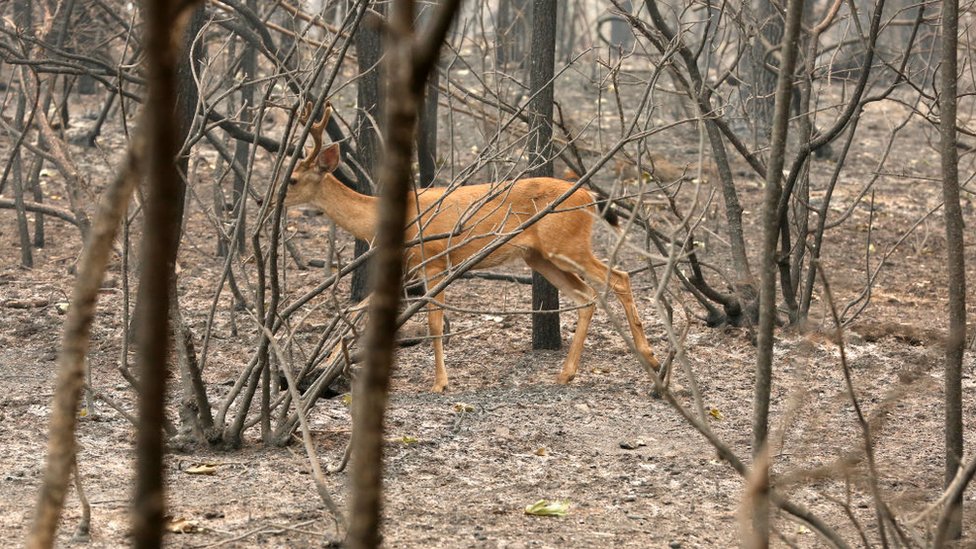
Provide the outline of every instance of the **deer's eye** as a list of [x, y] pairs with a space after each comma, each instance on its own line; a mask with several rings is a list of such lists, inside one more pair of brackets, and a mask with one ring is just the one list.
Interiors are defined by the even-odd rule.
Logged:
[[290, 177], [288, 181], [288, 185], [290, 186], [294, 186], [296, 183], [297, 185], [298, 179], [295, 177]]

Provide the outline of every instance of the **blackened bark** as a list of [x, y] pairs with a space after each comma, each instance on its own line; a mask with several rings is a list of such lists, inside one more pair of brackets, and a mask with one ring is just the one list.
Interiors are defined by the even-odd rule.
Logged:
[[[614, 17], [611, 21], [610, 26], [610, 45], [616, 50], [622, 52], [627, 52], [633, 45], [633, 31], [627, 21], [618, 17]], [[631, 14], [633, 8], [631, 0], [620, 0], [620, 4], [624, 11]]]
[[429, 187], [434, 184], [437, 170], [436, 158], [437, 154], [438, 119], [438, 103], [439, 93], [438, 89], [439, 73], [434, 69], [429, 78], [425, 92], [425, 96], [419, 107], [419, 119], [417, 137], [417, 152], [419, 168], [419, 186], [423, 188]]
[[[419, 172], [418, 186], [422, 188], [429, 187], [434, 184], [437, 167], [436, 160], [437, 156], [439, 80], [439, 71], [435, 68], [428, 77], [423, 98], [418, 110], [417, 152]], [[425, 9], [421, 8], [420, 22], [426, 23], [430, 20], [433, 9], [429, 7]]]
[[523, 66], [524, 60], [529, 53], [530, 47], [527, 38], [530, 33], [529, 24], [532, 19], [531, 10], [534, 0], [500, 0], [496, 22], [495, 34], [496, 62], [501, 66], [511, 63], [515, 63], [519, 66]]
[[[243, 41], [241, 45], [243, 49], [240, 68], [242, 73], [243, 84], [241, 88], [241, 124], [247, 126], [253, 120], [252, 110], [254, 106], [254, 87], [246, 82], [256, 78], [257, 63], [255, 46], [251, 42]], [[234, 174], [232, 200], [233, 206], [232, 219], [238, 220], [240, 226], [236, 228], [234, 243], [239, 254], [245, 254], [247, 244], [246, 231], [246, 181], [244, 175], [235, 170]], [[235, 145], [234, 156], [235, 162], [246, 169], [250, 150], [250, 143], [239, 139]], [[247, 5], [250, 9], [256, 11], [256, 0], [248, 0]]]
[[[552, 155], [552, 124], [554, 91], [553, 87], [556, 17], [556, 0], [534, 0], [532, 25], [530, 65], [530, 93], [535, 94], [530, 105], [529, 174], [533, 177], [553, 177]], [[558, 308], [559, 304], [558, 290], [538, 273], [533, 272], [532, 298], [532, 311], [553, 311], [549, 312], [537, 312], [532, 315], [532, 337], [533, 349], [558, 349], [561, 345]]]
[[[20, 141], [18, 141], [16, 149], [11, 160], [12, 174], [12, 180], [21, 253], [21, 265], [29, 268], [33, 266], [33, 257], [29, 229], [24, 201], [24, 182], [23, 157], [20, 153]], [[18, 29], [25, 33], [32, 33], [33, 18], [32, 13], [33, 2], [26, 0], [22, 2], [15, 2], [13, 6], [15, 23]], [[18, 97], [14, 122], [15, 128], [22, 134], [21, 141], [27, 128], [24, 122], [27, 108], [27, 91], [22, 89]], [[36, 101], [33, 108], [37, 108]]]
[[570, 1], [557, 2], [557, 56], [561, 63], [569, 63], [572, 58], [576, 39], [576, 32], [574, 7]]
[[[359, 28], [354, 36], [358, 67], [360, 75], [357, 85], [357, 119], [358, 132], [356, 136], [357, 150], [364, 171], [371, 179], [375, 180], [381, 152], [381, 142], [377, 125], [383, 116], [382, 93], [382, 77], [379, 67], [382, 51], [382, 45], [378, 22], [366, 20]], [[353, 272], [351, 286], [351, 299], [355, 302], [361, 302], [368, 293], [368, 264], [364, 263]], [[358, 258], [369, 249], [369, 243], [363, 240], [356, 240], [354, 248], [354, 258]], [[362, 180], [354, 189], [363, 194], [374, 194], [368, 182]], [[376, 5], [374, 9], [385, 10], [384, 6]]]

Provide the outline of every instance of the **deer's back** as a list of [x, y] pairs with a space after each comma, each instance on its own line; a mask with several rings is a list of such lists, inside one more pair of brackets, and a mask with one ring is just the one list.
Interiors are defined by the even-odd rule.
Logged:
[[[410, 226], [407, 237], [412, 240], [422, 234], [426, 238], [447, 234], [452, 236], [424, 241], [422, 249], [415, 245], [410, 251], [410, 264], [415, 265], [424, 259], [430, 260], [439, 271], [456, 264], [479, 252], [498, 235], [509, 233], [548, 206], [571, 187], [573, 183], [553, 178], [528, 178], [519, 181], [463, 186], [446, 195], [443, 188], [426, 189], [417, 200], [411, 202], [409, 215], [416, 216], [419, 207], [421, 223]], [[593, 219], [593, 196], [586, 190], [577, 190], [551, 212], [478, 263], [477, 268], [489, 268], [522, 257], [531, 250], [549, 254], [575, 255], [582, 245], [588, 253]]]

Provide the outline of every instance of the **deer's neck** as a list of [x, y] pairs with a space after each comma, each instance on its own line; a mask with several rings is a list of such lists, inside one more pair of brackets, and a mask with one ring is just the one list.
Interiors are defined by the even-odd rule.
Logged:
[[368, 241], [374, 238], [376, 230], [376, 206], [377, 198], [359, 193], [348, 187], [331, 175], [327, 175], [319, 187], [320, 191], [312, 201], [315, 206], [321, 209], [339, 226], [352, 234], [357, 238]]

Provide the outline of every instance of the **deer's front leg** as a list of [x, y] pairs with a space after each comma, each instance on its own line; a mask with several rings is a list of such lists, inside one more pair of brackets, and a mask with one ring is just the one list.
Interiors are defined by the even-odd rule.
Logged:
[[444, 361], [443, 340], [444, 312], [440, 305], [444, 300], [444, 293], [443, 292], [433, 297], [427, 306], [428, 312], [428, 318], [429, 334], [431, 337], [434, 350], [435, 364], [435, 380], [431, 390], [437, 393], [443, 392], [448, 383], [448, 378]]

